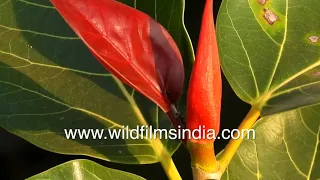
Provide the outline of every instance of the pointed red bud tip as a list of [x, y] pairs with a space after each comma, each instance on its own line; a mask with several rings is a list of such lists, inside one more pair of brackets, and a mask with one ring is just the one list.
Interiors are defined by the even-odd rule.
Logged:
[[184, 69], [181, 55], [177, 46], [172, 38], [169, 34], [162, 26], [149, 16], [137, 10], [119, 2], [112, 0], [50, 0], [62, 16], [80, 38], [87, 46], [92, 53], [106, 69], [123, 82], [135, 89], [153, 101], [166, 112], [170, 111], [171, 105], [179, 99], [182, 91], [184, 80]]
[[[207, 0], [204, 9], [198, 45], [195, 62], [192, 73], [189, 86], [187, 104], [187, 129], [193, 130], [198, 129], [201, 125], [201, 139], [191, 139], [191, 141], [204, 142], [208, 141], [212, 142], [215, 139], [208, 139], [209, 134], [206, 132], [213, 134], [212, 128], [215, 132], [215, 136], [218, 134], [220, 126], [220, 114], [221, 108], [222, 88], [220, 64], [216, 39], [216, 35], [214, 27], [213, 6], [213, 0]], [[205, 130], [206, 134], [202, 134], [203, 130]]]

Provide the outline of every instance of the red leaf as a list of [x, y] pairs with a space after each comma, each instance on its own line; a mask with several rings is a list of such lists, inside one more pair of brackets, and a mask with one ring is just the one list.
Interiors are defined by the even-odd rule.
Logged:
[[122, 81], [132, 87], [152, 100], [166, 112], [170, 110], [170, 105], [178, 100], [181, 94], [184, 80], [184, 71], [182, 59], [178, 48], [174, 41], [166, 30], [162, 26], [149, 16], [135, 9], [114, 0], [50, 0], [59, 12], [75, 32], [84, 42], [92, 53], [106, 69]]

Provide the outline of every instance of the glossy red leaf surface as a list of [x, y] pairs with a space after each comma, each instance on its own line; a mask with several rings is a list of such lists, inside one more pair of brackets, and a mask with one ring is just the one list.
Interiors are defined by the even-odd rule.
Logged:
[[142, 12], [114, 0], [50, 0], [58, 11], [71, 27], [87, 46], [92, 53], [106, 69], [123, 82], [135, 89], [153, 101], [167, 113], [170, 109], [170, 105], [178, 100], [181, 94], [184, 80], [184, 71], [182, 59], [178, 48], [174, 41], [166, 30], [152, 18]]
[[187, 128], [192, 130], [197, 129], [201, 126], [205, 126], [205, 130], [211, 129], [215, 129], [216, 136], [219, 131], [220, 125], [221, 97], [222, 99], [222, 88], [220, 64], [218, 50], [216, 39], [216, 35], [214, 27], [213, 8], [213, 0], [207, 0], [204, 9], [200, 33], [197, 52], [194, 66], [192, 72], [188, 91], [187, 118]]

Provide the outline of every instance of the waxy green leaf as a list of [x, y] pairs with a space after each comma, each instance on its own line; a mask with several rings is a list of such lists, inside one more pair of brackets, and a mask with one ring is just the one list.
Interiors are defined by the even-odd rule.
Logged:
[[255, 139], [253, 139], [253, 132], [250, 133], [250, 139], [244, 140], [228, 167], [222, 179], [225, 180], [231, 179], [236, 180], [254, 180], [259, 179], [276, 180], [280, 179], [285, 180], [313, 180], [320, 179], [320, 120], [320, 105], [293, 110], [265, 117], [259, 120], [253, 128], [256, 132]]
[[[94, 58], [86, 47], [69, 27], [49, 1], [39, 0], [0, 0], [0, 124], [7, 130], [25, 139], [35, 145], [49, 151], [65, 154], [77, 154], [86, 155], [110, 161], [122, 163], [140, 164], [154, 163], [160, 161], [159, 152], [166, 150], [171, 155], [178, 147], [180, 143], [176, 140], [157, 140], [153, 141], [145, 139], [136, 140], [132, 139], [110, 139], [106, 133], [99, 141], [91, 138], [84, 140], [79, 139], [71, 140], [66, 139], [64, 129], [115, 129], [119, 129], [128, 125], [132, 130], [139, 125], [152, 125], [152, 128], [171, 128], [171, 124], [165, 114], [152, 102], [123, 84], [106, 71]], [[192, 48], [183, 23], [184, 1], [146, 0], [127, 0], [122, 2], [145, 12], [155, 18], [167, 29], [178, 45], [187, 66], [193, 59]]]
[[320, 14], [318, 13], [320, 8], [320, 1], [314, 0], [224, 0], [220, 9], [217, 24], [217, 31], [219, 46], [219, 52], [224, 73], [237, 95], [244, 101], [262, 110], [262, 115], [268, 115], [293, 109], [304, 106], [320, 103]]
[[92, 161], [86, 160], [74, 160], [67, 162], [52, 168], [46, 171], [31, 177], [26, 180], [44, 180], [42, 179], [51, 180], [60, 180], [64, 179], [69, 180], [69, 179], [78, 180], [88, 179], [89, 180], [114, 179], [129, 180], [143, 180], [145, 179], [141, 177], [130, 173], [118, 170], [107, 168], [100, 165]]
[[222, 179], [266, 179], [270, 180], [277, 179], [294, 180], [305, 179], [319, 179], [320, 175], [318, 170], [320, 166], [319, 148], [320, 114], [320, 105], [316, 106], [320, 101], [320, 16], [318, 12], [320, 8], [320, 1], [316, 0], [224, 0], [220, 9], [217, 24], [217, 31], [220, 57], [223, 71], [236, 94], [244, 101], [261, 110], [262, 119], [258, 120], [255, 126], [256, 139], [245, 140], [236, 153]]

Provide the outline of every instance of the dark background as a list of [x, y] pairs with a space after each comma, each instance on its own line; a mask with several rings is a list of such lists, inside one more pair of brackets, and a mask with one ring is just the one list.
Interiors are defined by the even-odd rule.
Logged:
[[[67, 161], [75, 159], [90, 159], [98, 163], [107, 167], [127, 171], [141, 176], [147, 179], [165, 180], [167, 178], [160, 164], [142, 165], [130, 165], [110, 163], [105, 161], [83, 156], [66, 155], [62, 155], [45, 151], [10, 133], [1, 128], [0, 133], [1, 140], [0, 147], [0, 155], [2, 167], [1, 170], [1, 179], [6, 180], [21, 180], [46, 170]], [[221, 129], [233, 129], [237, 127], [248, 111], [250, 107], [239, 99], [234, 93], [225, 78], [223, 76], [223, 98], [221, 120]], [[193, 43], [194, 49], [196, 50], [199, 31], [204, 4], [206, 0], [186, 0], [185, 24]], [[183, 179], [187, 180], [192, 179], [189, 154], [185, 148], [181, 146], [174, 155], [173, 159]], [[216, 140], [215, 145], [216, 153], [220, 151], [224, 148], [228, 141], [229, 140]], [[221, 0], [215, 0], [214, 11], [215, 17], [216, 17]]]

